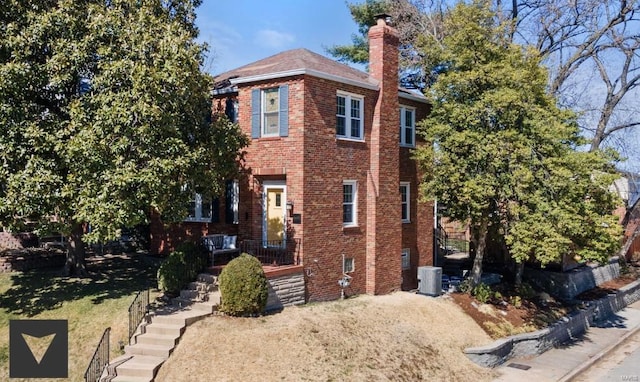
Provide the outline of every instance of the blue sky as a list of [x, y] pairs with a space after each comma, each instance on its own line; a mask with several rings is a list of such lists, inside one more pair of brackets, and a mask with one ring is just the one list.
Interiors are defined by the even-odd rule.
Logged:
[[[196, 23], [200, 30], [199, 40], [209, 44], [209, 56], [205, 66], [206, 71], [215, 75], [241, 66], [289, 49], [304, 48], [328, 56], [324, 48], [328, 46], [350, 44], [352, 34], [358, 33], [356, 24], [352, 19], [345, 0], [237, 0], [227, 1], [205, 0], [198, 9]], [[348, 0], [352, 3], [360, 3], [364, 0]]]

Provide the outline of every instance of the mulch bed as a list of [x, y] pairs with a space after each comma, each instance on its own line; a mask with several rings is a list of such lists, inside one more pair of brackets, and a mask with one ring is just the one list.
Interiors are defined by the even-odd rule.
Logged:
[[[567, 305], [554, 301], [542, 302], [536, 296], [530, 300], [522, 299], [519, 307], [503, 302], [492, 300], [490, 305], [497, 314], [487, 314], [477, 308], [482, 304], [473, 297], [465, 293], [450, 293], [450, 297], [460, 308], [491, 336], [495, 338], [495, 334], [490, 330], [490, 326], [500, 325], [506, 322], [516, 328], [527, 325], [536, 329], [543, 329], [563, 315], [571, 311], [575, 306]], [[630, 264], [626, 272], [618, 278], [608, 281], [593, 289], [584, 292], [577, 296], [577, 300], [590, 301], [602, 298], [639, 279], [640, 275], [640, 264]], [[498, 288], [504, 290], [504, 286]], [[502, 294], [507, 296], [507, 292]]]

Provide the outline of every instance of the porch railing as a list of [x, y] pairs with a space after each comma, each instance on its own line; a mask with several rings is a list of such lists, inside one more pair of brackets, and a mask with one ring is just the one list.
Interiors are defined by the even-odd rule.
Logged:
[[147, 289], [137, 293], [133, 301], [129, 307], [128, 311], [129, 315], [129, 340], [130, 342], [132, 337], [136, 331], [138, 326], [149, 311], [149, 290]]
[[109, 364], [109, 356], [110, 350], [109, 348], [110, 326], [104, 332], [97, 347], [86, 371], [84, 377], [85, 382], [98, 382], [100, 379], [104, 370]]
[[240, 245], [241, 252], [245, 252], [254, 256], [260, 260], [262, 264], [269, 265], [300, 265], [300, 258], [299, 253], [300, 251], [301, 239], [289, 239], [284, 241], [282, 240], [271, 241], [257, 240], [243, 240]]

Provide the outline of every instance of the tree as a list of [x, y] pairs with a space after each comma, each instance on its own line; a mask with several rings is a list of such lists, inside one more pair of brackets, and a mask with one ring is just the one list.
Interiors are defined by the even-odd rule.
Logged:
[[[585, 143], [593, 152], [610, 146], [630, 154], [637, 160], [640, 153], [637, 143], [637, 135], [631, 135], [640, 125], [637, 98], [640, 81], [640, 41], [637, 36], [640, 25], [640, 0], [510, 0], [495, 0], [491, 5], [497, 19], [511, 25], [507, 38], [539, 50], [544, 64], [549, 68], [547, 93], [555, 97], [561, 107], [569, 107], [577, 113], [582, 133], [589, 141]], [[391, 14], [400, 33], [401, 47], [401, 83], [405, 86], [425, 91], [436, 79], [443, 67], [442, 63], [416, 49], [420, 36], [429, 35], [432, 43], [439, 44], [444, 35], [442, 19], [449, 9], [448, 3], [438, 0], [369, 0], [365, 5], [351, 4], [349, 7], [363, 37], [356, 39], [361, 43], [350, 50], [343, 46], [343, 61], [364, 62], [366, 49], [366, 26], [373, 21], [363, 9], [372, 8], [371, 2]], [[328, 50], [335, 55], [336, 51]]]
[[424, 70], [424, 61], [415, 48], [416, 40], [423, 34], [441, 35], [443, 13], [446, 8], [444, 0], [431, 1], [427, 4], [426, 0], [415, 0], [410, 2], [406, 0], [367, 0], [362, 4], [350, 3], [348, 6], [354, 20], [358, 25], [359, 34], [352, 35], [352, 45], [335, 45], [326, 49], [328, 53], [332, 55], [342, 62], [352, 62], [362, 64], [368, 64], [369, 59], [368, 42], [368, 29], [375, 24], [375, 16], [382, 13], [390, 14], [394, 27], [399, 31], [400, 43], [399, 49], [400, 55], [400, 79], [401, 85], [411, 89], [418, 89], [422, 90], [435, 79], [435, 74]]
[[34, 1], [9, 1], [0, 6], [3, 38], [0, 42], [0, 121], [3, 131], [0, 135], [0, 224], [11, 229], [34, 228], [38, 232], [57, 231], [68, 237], [66, 273], [84, 274], [84, 243], [105, 241], [119, 236], [119, 229], [147, 222], [151, 210], [159, 211], [166, 221], [181, 220], [194, 191], [214, 194], [220, 192], [222, 179], [237, 169], [238, 152], [248, 142], [236, 126], [223, 118], [212, 119], [209, 95], [210, 79], [200, 71], [206, 47], [196, 43], [195, 10], [200, 1], [121, 0], [111, 1], [89, 0], [48, 2]]
[[621, 231], [612, 212], [618, 199], [606, 189], [614, 177], [605, 152], [579, 152], [574, 149], [582, 143], [573, 113], [557, 108], [555, 99], [546, 92], [546, 71], [540, 66], [540, 53], [512, 43], [509, 25], [500, 24], [485, 2], [477, 1], [470, 5], [458, 4], [444, 19], [444, 36], [438, 43], [429, 34], [423, 37], [419, 48], [424, 54], [446, 64], [437, 81], [427, 92], [434, 107], [429, 117], [420, 124], [420, 134], [433, 145], [419, 146], [415, 154], [424, 171], [425, 177], [421, 190], [427, 198], [436, 198], [447, 207], [447, 215], [455, 220], [470, 222], [476, 253], [472, 271], [472, 287], [480, 282], [487, 238], [490, 230], [497, 232], [512, 257], [519, 265], [530, 259], [546, 264], [568, 254], [587, 260], [604, 260], [617, 248]]
[[[627, 1], [609, 0], [518, 0], [506, 1], [496, 0], [493, 7], [499, 20], [511, 22], [510, 38], [536, 48], [542, 53], [545, 64], [549, 66], [549, 93], [558, 97], [563, 106], [571, 107], [582, 115], [582, 127], [589, 133], [591, 150], [596, 150], [615, 133], [628, 130], [640, 126], [636, 107], [627, 100], [635, 96], [637, 87], [640, 83], [640, 44], [637, 33], [640, 23], [640, 2], [636, 0]], [[368, 59], [366, 34], [376, 12], [384, 11], [392, 15], [396, 28], [400, 31], [401, 49], [401, 81], [407, 86], [423, 90], [432, 83], [441, 63], [431, 61], [415, 49], [418, 36], [427, 34], [435, 37], [433, 43], [438, 43], [443, 35], [442, 26], [442, 17], [448, 10], [447, 2], [432, 0], [368, 0], [361, 4], [349, 4], [350, 11], [359, 28], [360, 35], [353, 35], [353, 45], [335, 46], [327, 51], [344, 62], [366, 63]], [[584, 90], [594, 86], [600, 87], [602, 96]], [[594, 83], [591, 73], [596, 73], [600, 79]]]

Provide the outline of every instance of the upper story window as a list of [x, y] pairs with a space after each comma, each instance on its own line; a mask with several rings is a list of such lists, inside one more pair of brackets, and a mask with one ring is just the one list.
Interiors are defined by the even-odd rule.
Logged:
[[408, 147], [415, 147], [415, 110], [416, 109], [404, 106], [400, 106], [400, 145]]
[[288, 136], [288, 85], [281, 85], [283, 86], [261, 89], [252, 89], [252, 138], [271, 137], [283, 137]]
[[345, 180], [343, 183], [343, 226], [347, 227], [350, 226], [357, 226], [357, 184], [355, 180]]
[[336, 136], [340, 138], [359, 140], [364, 140], [363, 112], [364, 102], [363, 97], [346, 93], [338, 93], [336, 99], [337, 110], [336, 113]]
[[400, 182], [401, 206], [401, 217], [403, 223], [410, 223], [410, 182]]

